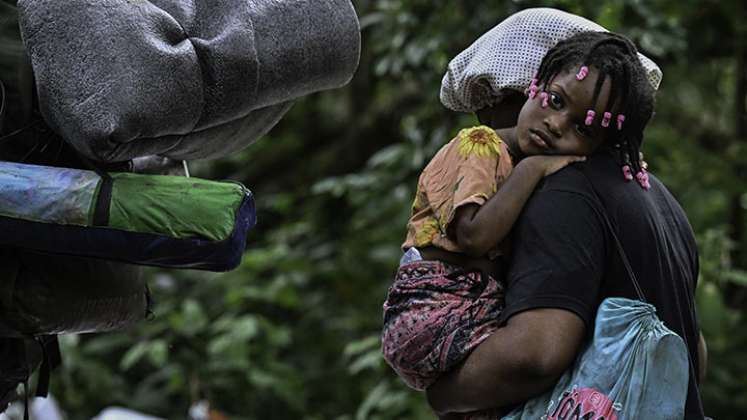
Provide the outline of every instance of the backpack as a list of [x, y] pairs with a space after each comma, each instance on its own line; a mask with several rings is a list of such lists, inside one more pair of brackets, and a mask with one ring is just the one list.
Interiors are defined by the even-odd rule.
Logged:
[[640, 301], [623, 298], [607, 298], [601, 303], [596, 316], [593, 339], [580, 354], [574, 364], [560, 379], [551, 391], [530, 400], [504, 417], [503, 420], [530, 420], [540, 419], [553, 420], [570, 418], [591, 420], [644, 419], [678, 420], [683, 418], [687, 393], [689, 374], [688, 351], [682, 339], [659, 320], [652, 305]]

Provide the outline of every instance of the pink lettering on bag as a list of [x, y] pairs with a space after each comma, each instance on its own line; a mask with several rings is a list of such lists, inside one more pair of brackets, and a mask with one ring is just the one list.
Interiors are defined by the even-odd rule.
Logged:
[[565, 392], [558, 403], [546, 419], [549, 420], [568, 420], [572, 419], [595, 420], [617, 420], [617, 416], [613, 407], [613, 402], [606, 395], [599, 391], [591, 388], [580, 388], [569, 392]]

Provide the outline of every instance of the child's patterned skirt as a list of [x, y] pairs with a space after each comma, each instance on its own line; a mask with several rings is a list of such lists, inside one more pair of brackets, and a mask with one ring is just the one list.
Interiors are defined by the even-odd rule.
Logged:
[[384, 325], [382, 337], [382, 349], [385, 359], [401, 378], [411, 387], [417, 390], [424, 390], [440, 376], [464, 360], [471, 351], [498, 328], [497, 320], [503, 307], [504, 299], [503, 283], [479, 271], [471, 271], [439, 261], [422, 260], [400, 265], [383, 307], [384, 311]]

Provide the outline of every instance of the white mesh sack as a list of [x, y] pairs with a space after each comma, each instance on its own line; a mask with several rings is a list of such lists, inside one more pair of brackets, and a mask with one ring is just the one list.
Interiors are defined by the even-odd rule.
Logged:
[[[446, 73], [443, 78], [440, 95], [441, 102], [448, 108], [456, 111], [473, 112], [499, 102], [508, 88], [522, 92], [528, 87], [547, 51], [560, 41], [580, 32], [589, 31], [608, 31], [603, 27], [582, 17], [551, 8], [533, 8], [521, 11], [510, 16], [482, 36], [450, 62]], [[654, 89], [658, 89], [663, 73], [652, 60], [639, 53], [639, 58]]]

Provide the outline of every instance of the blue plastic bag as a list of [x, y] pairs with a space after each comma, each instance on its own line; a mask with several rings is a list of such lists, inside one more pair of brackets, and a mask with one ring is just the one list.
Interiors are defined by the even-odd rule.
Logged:
[[502, 419], [507, 420], [557, 420], [566, 419], [603, 420], [646, 419], [666, 420], [683, 418], [688, 384], [689, 370], [687, 349], [682, 339], [663, 324], [656, 315], [654, 306], [640, 301], [623, 298], [608, 298], [603, 301], [597, 313], [593, 339], [581, 353], [573, 365], [560, 379], [552, 390], [527, 402]]

